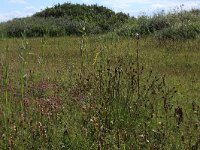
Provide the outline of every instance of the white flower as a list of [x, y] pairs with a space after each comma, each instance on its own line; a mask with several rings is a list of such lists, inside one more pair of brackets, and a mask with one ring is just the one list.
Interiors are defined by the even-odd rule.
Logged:
[[135, 38], [139, 40], [140, 36], [139, 32], [138, 34], [137, 32], [135, 35]]

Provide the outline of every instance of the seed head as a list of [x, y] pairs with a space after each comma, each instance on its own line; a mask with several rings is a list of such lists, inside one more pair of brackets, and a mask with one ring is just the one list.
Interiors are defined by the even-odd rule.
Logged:
[[137, 33], [136, 32], [135, 37], [138, 41], [140, 39], [140, 35], [141, 34]]

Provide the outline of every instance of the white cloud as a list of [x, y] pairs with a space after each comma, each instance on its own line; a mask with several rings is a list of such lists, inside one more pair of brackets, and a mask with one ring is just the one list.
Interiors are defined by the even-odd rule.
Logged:
[[6, 13], [1, 13], [0, 16], [0, 22], [2, 22], [10, 20], [14, 18], [18, 18], [30, 16], [37, 12], [41, 10], [42, 8], [39, 9], [34, 7], [35, 6], [29, 6], [25, 7], [22, 11], [13, 11]]
[[4, 13], [0, 14], [0, 22], [7, 21], [17, 17], [23, 17], [23, 14], [19, 11], [11, 11], [13, 12]]
[[[124, 5], [124, 4], [128, 5], [132, 5], [137, 4], [146, 5], [159, 4], [163, 5], [167, 4], [166, 8], [168, 6], [174, 6], [184, 4], [196, 4], [200, 2], [199, 0], [128, 0], [124, 1], [120, 0], [101, 0], [102, 3], [112, 5]], [[82, 0], [85, 1], [89, 1], [87, 0]]]
[[28, 2], [25, 0], [9, 0], [9, 2], [14, 3], [22, 4], [26, 4]]
[[178, 1], [170, 2], [166, 0], [161, 0], [163, 1], [158, 1], [154, 3], [152, 3], [149, 5], [153, 8], [165, 8], [169, 9], [170, 8], [179, 7], [183, 4], [184, 5], [183, 8], [187, 9], [200, 6], [200, 1], [195, 0], [185, 1], [187, 0]]
[[24, 10], [26, 14], [30, 16], [31, 15], [32, 15], [36, 12], [40, 10], [40, 9], [37, 8], [33, 6], [27, 6], [27, 8], [26, 6]]
[[[126, 13], [130, 13], [132, 15], [137, 15], [142, 12], [146, 12], [147, 14], [151, 12], [155, 11], [159, 9], [168, 10], [174, 9], [176, 7], [180, 7], [181, 4], [185, 4], [183, 8], [189, 10], [187, 9], [196, 8], [200, 8], [200, 0], [123, 0], [101, 0], [101, 1], [97, 3], [101, 5], [107, 6], [110, 8], [111, 8], [116, 11], [122, 11]], [[95, 0], [82, 0], [82, 2], [86, 3], [90, 3], [89, 4]]]

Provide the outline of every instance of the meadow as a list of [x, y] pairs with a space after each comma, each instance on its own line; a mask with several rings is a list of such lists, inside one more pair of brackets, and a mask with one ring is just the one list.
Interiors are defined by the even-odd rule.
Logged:
[[200, 113], [199, 109], [200, 91], [200, 46], [199, 48], [200, 38], [176, 41], [172, 40], [159, 41], [152, 36], [138, 38], [132, 37], [120, 37], [115, 34], [109, 33], [100, 35], [76, 37], [78, 36], [28, 38], [24, 37], [20, 38], [1, 38], [0, 41], [0, 78], [1, 82], [0, 89], [0, 149], [54, 149], [91, 150], [96, 149], [100, 150], [107, 149], [120, 149], [125, 150], [134, 149], [185, 149], [198, 150], [200, 147]]

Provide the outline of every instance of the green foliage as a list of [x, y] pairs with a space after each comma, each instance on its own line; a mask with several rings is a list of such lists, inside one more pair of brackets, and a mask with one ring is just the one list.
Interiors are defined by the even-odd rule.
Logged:
[[[116, 13], [113, 11], [102, 6], [94, 5], [89, 6], [82, 4], [84, 5], [76, 4], [66, 3], [62, 5], [56, 5], [52, 8], [48, 8], [41, 12], [37, 13], [31, 17], [27, 18], [17, 19], [10, 21], [5, 24], [5, 29], [9, 37], [20, 37], [24, 33], [29, 37], [35, 37], [47, 35], [52, 36], [75, 35], [80, 35], [84, 32], [88, 34], [95, 34], [108, 32], [112, 31], [123, 24], [128, 20], [129, 16], [123, 13]], [[83, 27], [85, 29], [83, 32]]]
[[159, 39], [160, 40], [168, 40], [166, 39], [175, 40], [182, 40], [195, 38], [199, 36], [200, 32], [200, 23], [199, 19], [200, 15], [199, 10], [193, 10], [186, 12], [188, 11], [175, 12], [167, 14], [164, 14], [164, 12], [159, 13], [154, 15], [155, 16], [141, 16], [131, 22], [125, 23], [121, 28], [117, 30], [117, 34], [121, 36], [131, 36], [135, 34], [135, 33], [139, 33], [143, 35], [144, 36], [153, 35]]
[[161, 40], [180, 40], [193, 39], [197, 37], [200, 33], [200, 28], [198, 27], [197, 27], [190, 25], [191, 26], [187, 26], [175, 28], [169, 27], [170, 28], [165, 28], [159, 32], [158, 32], [155, 34], [158, 39]]
[[0, 26], [0, 36], [3, 37], [6, 35], [5, 26], [4, 28], [4, 23], [1, 23]]
[[[41, 38], [17, 38], [0, 40], [0, 49], [2, 50], [0, 60], [0, 124], [1, 128], [0, 149], [59, 149], [64, 150], [68, 149], [75, 150], [104, 149], [161, 149], [165, 150], [172, 149], [199, 149], [200, 117], [200, 107], [199, 103], [200, 95], [199, 83], [200, 69], [199, 71], [200, 62], [199, 39], [193, 39], [186, 42], [188, 43], [176, 42], [171, 42], [169, 48], [180, 50], [175, 52], [165, 50], [165, 45], [158, 45], [158, 42], [148, 38], [137, 41], [132, 38], [122, 38], [112, 33], [108, 35], [92, 36], [51, 38], [46, 36]], [[136, 59], [136, 48], [139, 48], [139, 59]], [[137, 63], [139, 61], [139, 69], [136, 69]]]
[[[148, 145], [143, 137], [148, 137], [150, 147], [159, 146], [165, 146], [159, 142], [161, 142], [159, 138], [155, 138], [152, 130], [159, 130], [160, 127], [157, 128], [158, 120], [162, 122], [165, 119], [159, 119], [165, 117], [169, 112], [173, 110], [171, 103], [172, 98], [175, 93], [174, 89], [170, 89], [166, 86], [164, 78], [160, 79], [154, 76], [152, 72], [145, 78], [142, 70], [140, 76], [143, 80], [139, 81], [141, 86], [140, 93], [140, 97], [137, 96], [138, 89], [137, 88], [137, 71], [135, 71], [135, 67], [131, 61], [124, 63], [116, 58], [116, 61], [112, 60], [112, 63], [108, 62], [106, 65], [96, 69], [87, 71], [87, 74], [82, 74], [77, 84], [76, 90], [79, 89], [84, 96], [82, 107], [84, 108], [83, 125], [88, 134], [87, 137], [90, 141], [94, 141], [99, 144], [102, 149], [113, 149], [116, 147], [121, 150], [124, 144], [128, 149], [140, 147], [147, 148]], [[163, 144], [169, 140], [163, 134]], [[167, 102], [161, 103], [163, 102], [165, 98]], [[160, 113], [160, 117], [155, 115]], [[133, 134], [137, 131], [137, 135]], [[171, 126], [177, 126], [175, 124]]]
[[117, 30], [116, 29], [116, 33], [120, 36], [126, 36], [127, 37], [132, 36], [136, 33], [139, 32], [137, 20], [134, 18], [130, 18], [132, 19], [128, 19], [130, 20], [122, 26], [122, 27]]
[[167, 14], [163, 11], [157, 13], [152, 16], [147, 16], [143, 15], [136, 18], [130, 16], [121, 12], [117, 13], [105, 7], [96, 5], [92, 5], [64, 3], [63, 5], [58, 4], [51, 8], [47, 8], [42, 11], [37, 13], [31, 17], [16, 19], [0, 24], [0, 34], [5, 36], [12, 37], [21, 37], [23, 33], [28, 37], [37, 37], [48, 36], [55, 37], [68, 35], [99, 34], [113, 32], [121, 36], [132, 36], [136, 34], [134, 33], [139, 33], [144, 36], [149, 36], [149, 35], [157, 37], [160, 40], [181, 40], [195, 38], [199, 36], [200, 32], [200, 22], [199, 20], [200, 14], [198, 9], [194, 9], [190, 11], [176, 10]]
[[159, 31], [170, 26], [168, 19], [163, 16], [157, 15], [156, 15], [152, 17], [144, 16], [140, 16], [140, 17], [136, 19], [132, 19], [132, 25], [131, 23], [127, 24], [127, 23], [121, 28], [120, 29], [118, 32], [119, 35], [123, 35], [128, 36], [136, 34], [134, 33], [139, 33], [144, 35], [148, 35], [154, 33], [155, 31]]

